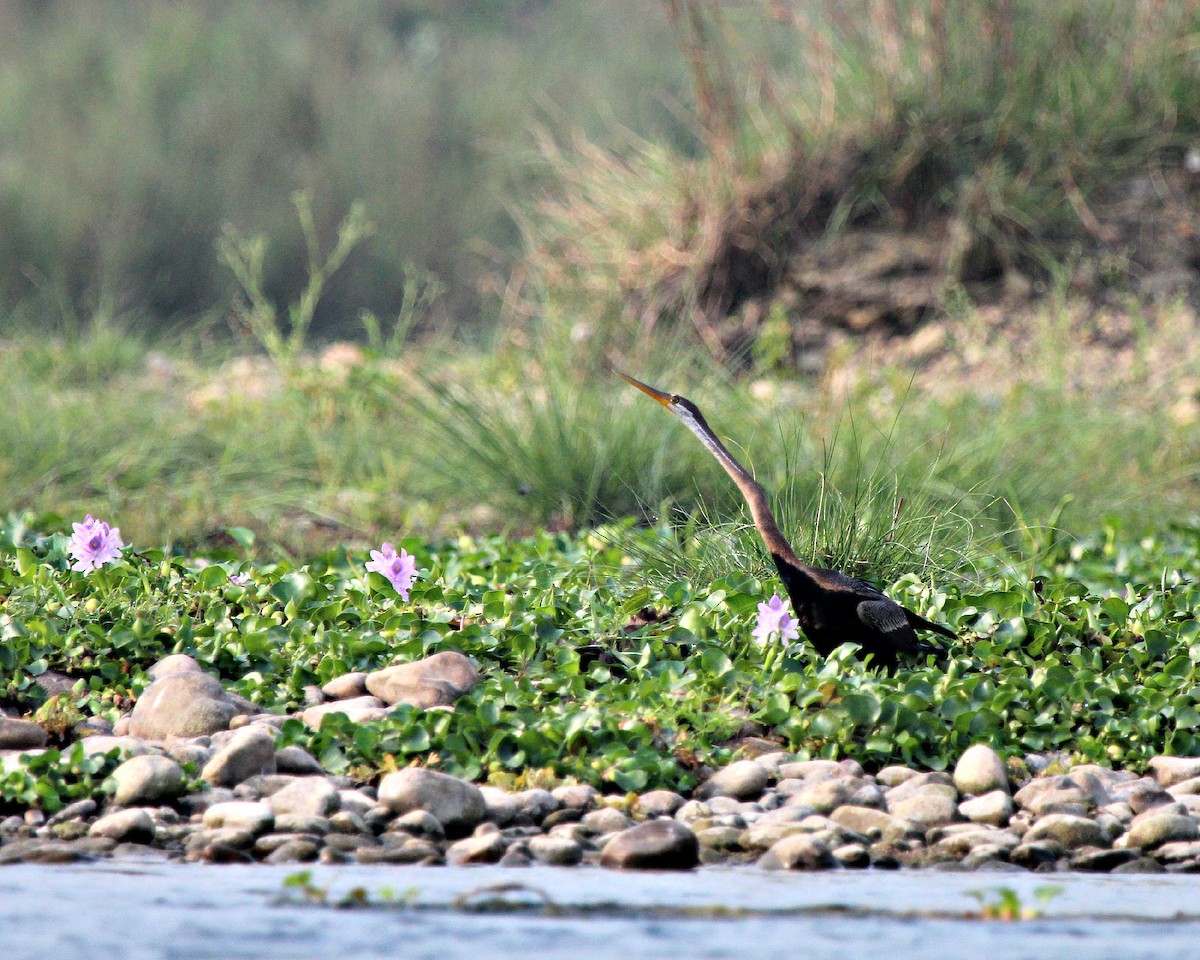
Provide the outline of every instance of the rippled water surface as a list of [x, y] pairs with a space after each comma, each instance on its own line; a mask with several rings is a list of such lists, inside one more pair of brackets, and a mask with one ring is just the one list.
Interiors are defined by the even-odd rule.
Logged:
[[[0, 959], [5, 960], [221, 960], [333, 958], [470, 960], [498, 957], [635, 960], [644, 957], [844, 958], [867, 953], [893, 960], [960, 956], [1002, 958], [1156, 958], [1200, 956], [1200, 878], [1185, 876], [1111, 876], [916, 872], [768, 873], [752, 868], [708, 868], [689, 874], [623, 874], [595, 869], [420, 868], [371, 866], [313, 867], [312, 877], [335, 900], [358, 885], [376, 893], [387, 886], [411, 902], [354, 910], [285, 901], [283, 882], [296, 868], [106, 862], [82, 865], [0, 867]], [[1049, 882], [1064, 888], [1038, 920], [1010, 923], [965, 918], [979, 909], [969, 891], [1007, 886], [1032, 905], [1034, 889]], [[504, 895], [532, 909], [483, 912], [463, 910], [459, 898], [498, 884], [521, 884], [542, 894], [515, 891]], [[554, 916], [541, 909], [543, 894], [559, 909]]]

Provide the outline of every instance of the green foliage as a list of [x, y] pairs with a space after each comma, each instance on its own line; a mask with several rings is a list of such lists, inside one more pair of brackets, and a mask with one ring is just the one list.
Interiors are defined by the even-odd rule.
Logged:
[[[896, 599], [960, 632], [945, 664], [911, 663], [890, 677], [855, 659], [849, 646], [822, 661], [801, 643], [776, 660], [750, 640], [757, 603], [778, 586], [736, 573], [711, 581], [647, 585], [635, 560], [594, 537], [540, 536], [522, 541], [465, 538], [438, 546], [402, 541], [418, 558], [419, 578], [405, 604], [381, 581], [363, 581], [362, 559], [336, 550], [300, 567], [284, 562], [257, 565], [245, 587], [228, 581], [238, 561], [203, 564], [149, 550], [88, 576], [68, 571], [62, 534], [37, 537], [10, 524], [0, 547], [0, 699], [31, 712], [43, 697], [34, 680], [49, 668], [75, 677], [79, 711], [114, 719], [148, 683], [147, 668], [166, 653], [189, 653], [232, 688], [273, 711], [302, 708], [304, 686], [445, 650], [458, 650], [479, 662], [483, 680], [450, 711], [398, 708], [382, 721], [359, 725], [330, 715], [315, 732], [293, 718], [283, 725], [284, 740], [306, 746], [331, 770], [367, 779], [416, 761], [460, 775], [510, 784], [545, 775], [625, 791], [694, 785], [700, 765], [720, 765], [735, 757], [737, 733], [748, 718], [801, 757], [854, 757], [873, 768], [897, 761], [945, 770], [971, 743], [990, 743], [1007, 755], [1061, 750], [1088, 762], [1136, 766], [1158, 753], [1190, 755], [1200, 750], [1200, 535], [1191, 530], [1127, 545], [1111, 529], [1048, 557], [1030, 574], [994, 564], [981, 571], [983, 586], [935, 587], [910, 575], [891, 585]], [[105, 764], [53, 751], [3, 780], [5, 798], [52, 805], [99, 787]], [[629, 619], [648, 606], [664, 616], [645, 623]]]
[[276, 364], [283, 367], [294, 363], [307, 346], [307, 337], [319, 302], [329, 280], [339, 269], [356, 246], [375, 232], [375, 226], [367, 218], [365, 207], [356, 201], [338, 227], [336, 243], [328, 255], [322, 254], [313, 213], [311, 195], [300, 190], [292, 196], [305, 242], [307, 282], [299, 298], [287, 306], [285, 327], [281, 325], [277, 309], [265, 292], [264, 270], [267, 242], [264, 236], [244, 237], [228, 224], [218, 246], [218, 259], [234, 273], [246, 301], [236, 308], [237, 319], [254, 337]]

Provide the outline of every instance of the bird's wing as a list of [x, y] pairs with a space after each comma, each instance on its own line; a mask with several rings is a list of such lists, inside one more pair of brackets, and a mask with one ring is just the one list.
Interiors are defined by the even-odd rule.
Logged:
[[[914, 636], [905, 609], [892, 601], [885, 598], [876, 600], [865, 600], [857, 605], [857, 614], [861, 621], [885, 636], [901, 641], [911, 641]], [[900, 643], [899, 646], [907, 646], [907, 643]]]

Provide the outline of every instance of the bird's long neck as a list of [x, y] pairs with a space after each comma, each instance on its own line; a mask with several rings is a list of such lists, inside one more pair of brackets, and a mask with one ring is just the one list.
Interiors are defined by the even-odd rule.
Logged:
[[677, 412], [680, 418], [714, 456], [733, 480], [743, 495], [749, 507], [756, 527], [782, 575], [785, 565], [792, 567], [801, 579], [808, 580], [810, 566], [799, 560], [790, 544], [780, 530], [768, 504], [768, 499], [765, 490], [743, 466], [739, 463], [716, 436], [698, 410], [694, 415], [687, 409]]

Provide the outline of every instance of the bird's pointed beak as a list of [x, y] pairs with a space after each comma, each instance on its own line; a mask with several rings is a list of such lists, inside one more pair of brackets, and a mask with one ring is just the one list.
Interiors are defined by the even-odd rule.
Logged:
[[671, 405], [672, 399], [671, 395], [658, 390], [627, 375], [618, 370], [614, 370], [617, 374], [630, 384], [656, 400], [669, 409]]

